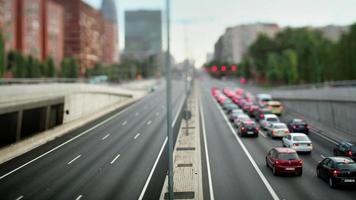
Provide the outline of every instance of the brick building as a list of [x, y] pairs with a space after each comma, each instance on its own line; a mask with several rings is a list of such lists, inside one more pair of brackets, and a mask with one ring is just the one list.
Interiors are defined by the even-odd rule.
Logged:
[[10, 51], [11, 49], [15, 49], [17, 45], [16, 42], [16, 16], [15, 12], [17, 7], [17, 5], [16, 1], [0, 0], [0, 30], [2, 33], [4, 37], [5, 41], [5, 45], [6, 51]]

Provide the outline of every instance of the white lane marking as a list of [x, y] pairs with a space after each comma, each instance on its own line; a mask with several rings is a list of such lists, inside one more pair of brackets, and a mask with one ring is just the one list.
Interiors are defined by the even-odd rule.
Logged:
[[[144, 186], [140, 195], [138, 199], [138, 200], [142, 200], [146, 191], [150, 181], [152, 177], [157, 165], [166, 144], [168, 140], [168, 139], [166, 136], [165, 139], [163, 143], [159, 153], [152, 168]], [[179, 117], [179, 113], [178, 111], [177, 113], [171, 125], [173, 128]], [[183, 100], [181, 104], [178, 109], [179, 112], [180, 111], [181, 110], [184, 104], [184, 102]], [[165, 107], [163, 106], [162, 106], [163, 108]]]
[[110, 163], [110, 164], [114, 164], [114, 163], [120, 156], [120, 154], [118, 154]]
[[135, 141], [140, 135], [140, 132], [139, 134], [138, 132], [134, 138]]
[[22, 195], [17, 198], [16, 199], [16, 200], [20, 200], [24, 198], [24, 196]]
[[118, 113], [112, 116], [98, 124], [90, 128], [76, 136], [59, 145], [54, 148], [35, 158], [22, 165], [7, 173], [1, 176], [0, 179], [1, 180], [6, 177], [10, 175], [28, 165], [49, 154], [56, 150], [73, 141], [86, 134], [100, 126], [112, 120], [116, 117], [133, 107], [127, 107]]
[[150, 119], [147, 123], [147, 125], [150, 125], [152, 122]]
[[80, 195], [75, 199], [77, 200], [79, 200], [84, 196]]
[[69, 165], [75, 161], [82, 156], [80, 155], [79, 155], [73, 159], [66, 164]]
[[122, 126], [125, 126], [127, 123], [127, 121], [124, 121], [122, 124]]
[[280, 199], [268, 181], [261, 171], [249, 152], [241, 140], [237, 135], [234, 129], [224, 113], [219, 106], [215, 101], [213, 101], [217, 108], [218, 108], [226, 123], [229, 127], [232, 133], [235, 137], [235, 138], [238, 142], [246, 155], [255, 169], [258, 174], [269, 192], [274, 200], [278, 200]]
[[326, 158], [324, 155], [319, 156], [323, 159]]
[[137, 112], [136, 111], [135, 116], [138, 116], [140, 114]]
[[109, 134], [105, 135], [102, 139], [103, 140], [107, 139], [110, 135], [111, 134]]
[[210, 166], [210, 159], [209, 157], [207, 145], [206, 132], [205, 124], [204, 113], [201, 100], [199, 97], [199, 103], [201, 118], [202, 122], [202, 126], [203, 136], [205, 152], [207, 168], [208, 176], [209, 187], [210, 199], [213, 200], [214, 200], [214, 193], [212, 183], [211, 173]]
[[264, 132], [260, 130], [259, 132], [262, 136], [266, 138], [267, 137]]
[[338, 144], [338, 143], [321, 134], [316, 131], [313, 131], [313, 133], [326, 140], [336, 145]]

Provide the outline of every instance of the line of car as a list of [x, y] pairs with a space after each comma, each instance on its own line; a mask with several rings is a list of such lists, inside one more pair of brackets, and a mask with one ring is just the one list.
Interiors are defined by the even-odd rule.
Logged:
[[[286, 124], [281, 122], [278, 116], [282, 115], [284, 109], [281, 103], [272, 99], [271, 95], [267, 94], [259, 94], [255, 95], [241, 88], [234, 89], [226, 88], [221, 89], [214, 87], [211, 90], [211, 94], [221, 106], [228, 116], [230, 121], [236, 129], [239, 136], [249, 136], [258, 137], [261, 130], [265, 131], [267, 135], [272, 138], [280, 138], [282, 142], [282, 147], [275, 147], [268, 151], [266, 158], [266, 166], [272, 169], [274, 175], [285, 173], [301, 176], [303, 172], [303, 161], [298, 155], [298, 153], [306, 153], [310, 154], [313, 150], [313, 146], [312, 142], [308, 136], [310, 127], [303, 119], [292, 119]], [[356, 142], [342, 142], [333, 149], [334, 156], [325, 158], [316, 166], [316, 173], [317, 177], [326, 180], [331, 188], [343, 185], [349, 185], [356, 186]]]

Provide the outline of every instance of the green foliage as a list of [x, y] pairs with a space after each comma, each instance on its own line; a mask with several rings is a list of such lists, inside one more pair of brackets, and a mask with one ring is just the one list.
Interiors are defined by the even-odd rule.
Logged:
[[3, 37], [0, 31], [0, 77], [2, 77], [5, 71], [5, 46]]
[[44, 66], [45, 66], [45, 73], [44, 73], [46, 77], [56, 77], [56, 68], [53, 60], [51, 57], [47, 59]]
[[61, 63], [61, 77], [66, 78], [78, 78], [79, 76], [79, 65], [76, 59], [74, 58], [64, 58], [62, 62]]

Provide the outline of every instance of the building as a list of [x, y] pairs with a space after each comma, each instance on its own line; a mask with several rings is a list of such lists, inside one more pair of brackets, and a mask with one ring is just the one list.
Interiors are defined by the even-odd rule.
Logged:
[[225, 33], [221, 36], [215, 44], [214, 55], [214, 59], [216, 60], [234, 63], [238, 63], [242, 61], [243, 56], [247, 51], [249, 46], [257, 39], [258, 35], [262, 33], [268, 35], [266, 36], [273, 37], [280, 29], [277, 24], [272, 24], [258, 23], [256, 24], [240, 25], [238, 26], [227, 28]]
[[162, 49], [162, 25], [161, 10], [138, 10], [134, 11], [125, 11], [125, 47], [124, 58], [132, 58], [142, 60], [147, 58], [153, 55], [159, 54]]
[[51, 1], [46, 2], [45, 17], [44, 23], [46, 28], [43, 29], [43, 36], [44, 40], [43, 49], [43, 58], [46, 59], [50, 57], [54, 60], [56, 66], [59, 67], [64, 55], [64, 27], [63, 20], [64, 12], [62, 6], [59, 5]]
[[119, 46], [118, 25], [117, 14], [115, 2], [114, 0], [103, 0], [102, 4], [101, 11], [105, 20], [104, 19], [103, 38], [103, 63], [105, 64], [109, 64], [118, 63], [119, 61]]
[[5, 43], [5, 48], [7, 52], [11, 50], [11, 49], [15, 49], [17, 45], [16, 42], [16, 29], [17, 31], [16, 14], [17, 5], [16, 1], [0, 0], [0, 30], [4, 37]]
[[27, 56], [31, 56], [42, 61], [46, 59], [50, 56], [58, 63], [62, 60], [63, 56], [62, 47], [63, 49], [63, 42], [61, 39], [63, 35], [63, 27], [61, 26], [63, 19], [63, 12], [61, 7], [50, 0], [0, 0], [0, 28], [5, 37], [6, 51], [16, 50]]

